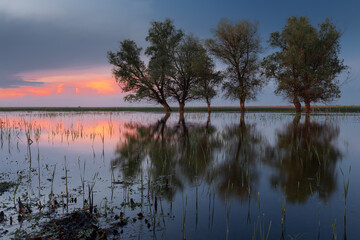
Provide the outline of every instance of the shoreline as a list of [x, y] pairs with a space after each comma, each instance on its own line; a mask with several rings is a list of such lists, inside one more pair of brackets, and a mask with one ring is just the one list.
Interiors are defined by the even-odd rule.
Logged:
[[[35, 111], [38, 112], [122, 112], [126, 111], [137, 112], [166, 112], [162, 107], [0, 107], [0, 112], [15, 112], [22, 111], [31, 112]], [[342, 105], [320, 106], [311, 106], [312, 112], [330, 112], [335, 113], [339, 112], [343, 113], [350, 112], [348, 113], [360, 112], [360, 105]], [[295, 108], [292, 106], [250, 106], [246, 108], [246, 112], [295, 112]], [[224, 106], [215, 106], [210, 108], [212, 112], [240, 112], [240, 107]], [[208, 112], [207, 107], [185, 107], [185, 112]], [[178, 112], [179, 108], [177, 107], [172, 107], [172, 113]]]

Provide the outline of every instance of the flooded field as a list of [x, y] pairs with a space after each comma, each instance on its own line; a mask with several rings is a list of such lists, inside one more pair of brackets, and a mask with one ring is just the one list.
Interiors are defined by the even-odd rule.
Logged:
[[183, 118], [176, 114], [122, 112], [118, 113], [87, 113], [5, 112], [0, 114], [0, 238], [9, 239], [40, 238], [127, 239], [325, 239], [360, 239], [358, 220], [360, 216], [360, 114], [318, 114], [307, 118], [285, 113], [248, 113], [242, 118], [239, 113], [212, 113], [210, 119], [207, 113], [187, 113]]

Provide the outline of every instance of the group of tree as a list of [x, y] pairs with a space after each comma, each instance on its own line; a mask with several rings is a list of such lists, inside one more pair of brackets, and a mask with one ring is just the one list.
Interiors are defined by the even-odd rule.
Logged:
[[[120, 49], [116, 52], [108, 52], [109, 62], [114, 66], [113, 73], [122, 90], [131, 93], [124, 98], [128, 101], [150, 101], [162, 105], [167, 112], [171, 111], [169, 101], [178, 101], [180, 114], [184, 112], [185, 104], [192, 100], [202, 100], [206, 101], [209, 113], [211, 101], [218, 93], [221, 86], [225, 98], [240, 101], [241, 112], [245, 112], [245, 101], [254, 100], [268, 79], [274, 79], [277, 84], [276, 94], [280, 94], [294, 104], [297, 112], [301, 112], [301, 102], [305, 103], [306, 112], [310, 114], [310, 102], [327, 102], [340, 97], [339, 76], [347, 67], [339, 57], [341, 33], [332, 22], [328, 19], [317, 27], [312, 26], [308, 18], [304, 17], [291, 17], [281, 32], [275, 32], [270, 35], [269, 43], [274, 49], [273, 53], [261, 60], [262, 49], [257, 24], [247, 20], [243, 20], [233, 23], [226, 19], [222, 19], [213, 31], [213, 38], [202, 41], [192, 34], [186, 34], [181, 30], [176, 28], [171, 20], [167, 19], [163, 22], [152, 22], [146, 40], [149, 44], [144, 53], [149, 59], [148, 64], [141, 60], [142, 50], [133, 40], [123, 40], [120, 44]], [[217, 71], [212, 56], [221, 61], [227, 68], [223, 71]]]

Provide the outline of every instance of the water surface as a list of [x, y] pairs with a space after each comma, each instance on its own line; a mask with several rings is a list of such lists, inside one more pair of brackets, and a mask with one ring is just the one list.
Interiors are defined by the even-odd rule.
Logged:
[[[0, 211], [4, 211], [7, 220], [0, 224], [0, 235], [7, 238], [16, 236], [21, 232], [31, 233], [40, 230], [38, 224], [88, 206], [89, 191], [93, 192], [99, 226], [111, 229], [110, 233], [117, 237], [140, 239], [231, 239], [261, 239], [269, 233], [269, 239], [330, 239], [335, 235], [340, 239], [360, 239], [357, 220], [360, 216], [360, 194], [358, 190], [360, 166], [359, 114], [319, 114], [309, 118], [282, 113], [247, 113], [243, 118], [237, 113], [213, 113], [210, 118], [207, 113], [189, 113], [182, 117], [177, 114], [141, 113], [128, 112], [116, 113], [84, 113], [9, 112], [0, 114], [0, 182], [11, 181], [16, 185], [0, 195]], [[18, 197], [34, 211], [21, 222], [17, 222], [17, 201]], [[121, 212], [129, 219], [126, 226], [114, 225]], [[142, 220], [133, 221], [141, 211], [145, 215]], [[58, 205], [55, 209], [51, 207], [56, 199]], [[66, 196], [66, 180], [68, 184], [68, 200]], [[14, 220], [12, 225], [8, 222], [11, 215]], [[38, 209], [39, 201], [44, 208]]]

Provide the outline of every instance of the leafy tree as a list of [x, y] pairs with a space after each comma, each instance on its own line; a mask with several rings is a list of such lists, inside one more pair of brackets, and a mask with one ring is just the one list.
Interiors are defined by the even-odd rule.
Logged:
[[179, 103], [179, 109], [180, 113], [183, 113], [186, 102], [198, 98], [194, 93], [193, 95], [193, 90], [196, 86], [196, 82], [198, 81], [198, 70], [195, 66], [197, 61], [201, 61], [202, 56], [201, 51], [203, 48], [201, 44], [197, 38], [191, 35], [185, 37], [179, 45], [174, 52], [173, 60], [174, 64], [174, 70], [171, 76], [171, 80], [168, 86], [168, 90], [171, 97]]
[[200, 54], [202, 55], [199, 60], [195, 64], [195, 70], [198, 74], [198, 79], [195, 86], [193, 90], [193, 94], [199, 98], [197, 99], [202, 99], [206, 101], [208, 108], [208, 112], [211, 112], [210, 104], [211, 106], [211, 101], [217, 94], [216, 87], [218, 87], [223, 79], [221, 72], [215, 70], [215, 66], [213, 61], [208, 55], [206, 49], [202, 48]]
[[171, 109], [167, 102], [169, 97], [168, 86], [170, 80], [169, 78], [175, 70], [173, 62], [173, 54], [180, 42], [183, 36], [183, 32], [176, 29], [171, 20], [167, 19], [163, 22], [152, 22], [146, 40], [151, 44], [144, 53], [151, 58], [147, 67], [140, 58], [141, 48], [137, 46], [135, 42], [131, 40], [125, 40], [120, 43], [120, 50], [117, 52], [108, 51], [108, 58], [110, 63], [115, 66], [113, 73], [122, 90], [131, 93], [124, 98], [128, 101], [138, 101], [145, 100], [155, 102], [161, 104], [169, 113]]
[[310, 113], [310, 103], [320, 101], [327, 102], [340, 97], [339, 81], [337, 77], [348, 67], [343, 64], [343, 60], [339, 59], [340, 45], [340, 41], [341, 33], [331, 21], [327, 19], [316, 28], [311, 25], [309, 19], [305, 17], [290, 17], [287, 22], [281, 33], [277, 32], [272, 33], [269, 40], [271, 46], [280, 50], [265, 58], [263, 64], [265, 68], [265, 72], [268, 77], [276, 78], [278, 85], [276, 93], [281, 94], [293, 102], [296, 108], [297, 112], [301, 111], [300, 101], [305, 102], [306, 113]]
[[174, 57], [173, 58], [175, 70], [172, 75], [170, 83], [168, 87], [171, 97], [179, 103], [179, 109], [180, 113], [183, 113], [186, 102], [198, 99], [206, 99], [209, 106], [210, 104], [210, 99], [216, 95], [216, 91], [213, 89], [213, 85], [221, 80], [219, 74], [213, 70], [214, 66], [204, 47], [199, 40], [199, 39], [192, 35], [188, 35], [183, 40], [174, 53]]
[[210, 39], [206, 41], [206, 45], [210, 52], [224, 62], [227, 66], [227, 76], [228, 80], [223, 84], [223, 89], [225, 92], [225, 97], [233, 100], [238, 99], [240, 100], [241, 111], [245, 112], [245, 101], [255, 99], [256, 95], [263, 85], [264, 81], [260, 76], [259, 71], [260, 64], [258, 58], [261, 49], [260, 44], [260, 39], [257, 30], [257, 24], [251, 22], [246, 20], [239, 21], [233, 24], [226, 19], [222, 19], [214, 31], [214, 39]]

